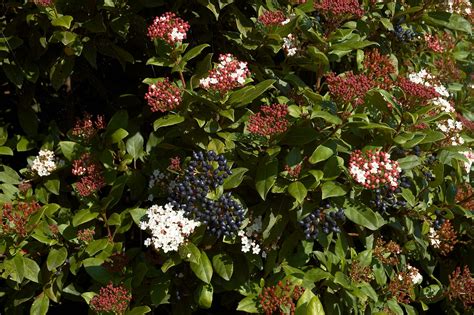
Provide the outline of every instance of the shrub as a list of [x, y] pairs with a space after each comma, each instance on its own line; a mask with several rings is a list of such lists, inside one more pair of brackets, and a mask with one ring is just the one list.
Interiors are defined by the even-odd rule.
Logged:
[[60, 314], [72, 311], [106, 314], [215, 314], [241, 312], [271, 314], [410, 314], [442, 311], [449, 315], [472, 311], [473, 176], [473, 62], [472, 11], [470, 1], [375, 1], [371, 0], [243, 1], [226, 0], [170, 1], [151, 0], [49, 1], [2, 1], [0, 52], [2, 106], [0, 118], [0, 303], [5, 313]]

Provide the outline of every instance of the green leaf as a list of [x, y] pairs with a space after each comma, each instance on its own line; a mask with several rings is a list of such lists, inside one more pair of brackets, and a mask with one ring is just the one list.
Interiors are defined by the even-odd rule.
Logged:
[[109, 135], [121, 128], [123, 129], [127, 129], [128, 123], [128, 112], [124, 110], [119, 110], [113, 115], [108, 124], [106, 128], [106, 135]]
[[129, 133], [124, 129], [123, 128], [119, 128], [114, 132], [113, 133], [110, 137], [112, 143], [117, 143], [127, 137]]
[[59, 195], [60, 181], [59, 179], [48, 179], [44, 184], [47, 189], [47, 190], [56, 195]]
[[224, 183], [223, 188], [226, 189], [230, 189], [235, 188], [239, 186], [243, 180], [245, 173], [249, 170], [246, 168], [234, 168], [236, 169], [232, 169], [232, 175], [231, 175], [224, 180]]
[[232, 257], [227, 254], [223, 253], [222, 253], [215, 255], [212, 260], [213, 265], [214, 269], [218, 275], [222, 277], [224, 280], [229, 281], [231, 278], [233, 273], [234, 267]]
[[445, 12], [428, 12], [423, 15], [423, 20], [429, 24], [435, 25], [439, 25], [450, 29], [464, 32], [470, 34], [472, 33], [472, 28], [469, 22], [461, 16], [457, 14], [453, 13]]
[[278, 160], [267, 157], [265, 157], [260, 160], [257, 170], [256, 179], [256, 187], [257, 191], [263, 200], [265, 200], [267, 194], [272, 187], [276, 181], [278, 170]]
[[198, 278], [208, 284], [210, 284], [212, 277], [213, 273], [213, 269], [210, 261], [207, 255], [204, 251], [201, 251], [200, 260], [198, 263], [192, 262], [190, 264], [191, 269]]
[[29, 258], [25, 257], [23, 258], [24, 266], [24, 277], [34, 282], [39, 283], [39, 279], [38, 277], [40, 273], [40, 268], [36, 262]]
[[88, 244], [85, 250], [89, 255], [89, 256], [93, 256], [94, 255], [100, 251], [106, 248], [109, 243], [109, 240], [107, 239], [97, 239], [99, 240], [94, 240]]
[[49, 271], [51, 271], [56, 268], [60, 266], [66, 261], [67, 255], [67, 251], [65, 247], [62, 247], [58, 249], [51, 249], [48, 255], [47, 260], [47, 267]]
[[9, 147], [5, 146], [0, 146], [0, 155], [6, 155], [13, 156], [14, 154], [13, 150]]
[[341, 185], [332, 181], [328, 181], [323, 184], [321, 188], [322, 190], [322, 199], [325, 199], [331, 197], [336, 197], [345, 195], [347, 193], [345, 188]]
[[265, 92], [268, 89], [277, 81], [273, 80], [266, 80], [259, 83], [254, 86], [248, 86], [240, 89], [231, 93], [228, 100], [228, 104], [233, 107], [241, 107], [246, 105], [250, 103]]
[[160, 128], [174, 125], [182, 123], [185, 119], [184, 117], [177, 114], [170, 114], [168, 115], [160, 118], [156, 120], [155, 121], [153, 125], [155, 131], [159, 129]]
[[325, 315], [325, 313], [321, 302], [317, 296], [314, 296], [308, 304], [306, 314], [309, 315]]
[[292, 128], [286, 135], [283, 141], [282, 142], [286, 144], [297, 145], [303, 145], [311, 142], [317, 139], [319, 134], [318, 133], [315, 129], [308, 127], [300, 127], [296, 128]]
[[365, 227], [371, 230], [375, 231], [381, 227], [386, 223], [382, 216], [378, 213], [373, 211], [369, 208], [362, 204], [358, 203], [354, 201], [346, 200], [344, 204], [345, 215], [348, 219], [357, 224]]
[[[74, 57], [63, 57], [56, 62], [52, 67], [50, 71], [50, 78], [52, 85], [55, 90], [59, 90], [59, 88], [63, 85], [65, 81], [71, 74], [73, 70], [74, 66]], [[63, 45], [69, 44], [70, 42], [67, 43]]]
[[82, 224], [90, 221], [98, 217], [99, 213], [97, 212], [91, 212], [91, 208], [88, 208], [80, 210], [73, 216], [72, 223], [74, 227], [76, 227]]
[[411, 155], [404, 158], [398, 159], [398, 162], [401, 169], [405, 170], [409, 170], [417, 166], [421, 165], [421, 161], [420, 161], [419, 157], [418, 157], [414, 155]]
[[146, 314], [150, 312], [151, 312], [151, 310], [149, 306], [138, 306], [136, 307], [135, 307], [129, 311], [126, 312], [125, 315], [141, 315]]
[[68, 15], [66, 15], [53, 19], [50, 23], [54, 26], [65, 27], [63, 28], [69, 29], [73, 20], [73, 17]]
[[18, 254], [14, 256], [12, 260], [11, 260], [15, 269], [16, 270], [14, 270], [17, 277], [16, 277], [15, 281], [19, 283], [21, 283], [22, 282], [25, 275], [25, 270], [24, 257], [20, 254]]
[[45, 315], [48, 313], [49, 305], [49, 298], [43, 293], [42, 293], [36, 297], [30, 309], [30, 315]]
[[127, 152], [131, 155], [134, 160], [136, 160], [142, 157], [143, 156], [144, 148], [143, 150], [144, 144], [144, 139], [142, 135], [138, 132], [135, 135], [129, 138], [128, 139], [126, 143], [126, 148]]
[[59, 144], [61, 151], [63, 155], [67, 160], [72, 161], [78, 154], [82, 149], [82, 147], [78, 144], [74, 142], [70, 141], [60, 141]]
[[[205, 48], [210, 47], [210, 45], [208, 44], [202, 44], [195, 47], [194, 47], [187, 52], [185, 54], [182, 58], [182, 63], [185, 64], [185, 63], [199, 55]], [[183, 68], [184, 70], [184, 66], [183, 64]]]
[[211, 284], [203, 284], [201, 283], [196, 289], [195, 293], [196, 295], [196, 299], [199, 306], [204, 309], [208, 309], [212, 306], [213, 296], [213, 288]]
[[297, 182], [292, 182], [288, 187], [288, 191], [292, 197], [293, 196], [296, 200], [297, 202], [301, 204], [303, 202], [307, 195], [307, 190], [305, 186], [299, 181], [295, 181]]
[[238, 311], [240, 311], [250, 313], [260, 313], [256, 305], [257, 303], [257, 298], [254, 296], [252, 296], [250, 295], [241, 300], [238, 305], [237, 310]]
[[132, 218], [136, 225], [140, 225], [141, 221], [141, 220], [145, 215], [147, 210], [143, 208], [135, 208], [129, 211], [129, 212], [132, 217]]
[[326, 146], [322, 145], [319, 145], [315, 150], [309, 159], [309, 161], [311, 164], [315, 164], [322, 161], [326, 160], [333, 155], [334, 155], [334, 151], [330, 148]]
[[315, 111], [311, 114], [311, 118], [321, 118], [327, 122], [333, 124], [338, 125], [342, 124], [342, 120], [338, 117], [329, 113], [330, 112], [322, 111]]

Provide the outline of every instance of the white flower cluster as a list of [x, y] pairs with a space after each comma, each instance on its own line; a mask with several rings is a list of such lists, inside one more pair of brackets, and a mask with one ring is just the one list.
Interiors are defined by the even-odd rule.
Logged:
[[237, 233], [241, 237], [242, 249], [241, 247], [242, 252], [246, 253], [252, 251], [253, 254], [260, 254], [261, 250], [260, 246], [255, 239], [255, 234], [261, 233], [262, 229], [262, 217], [257, 217], [252, 224], [245, 229], [245, 232], [242, 230]]
[[287, 56], [294, 56], [297, 52], [298, 50], [297, 45], [297, 41], [296, 37], [292, 34], [288, 34], [288, 36], [283, 38], [283, 45], [282, 47], [285, 52]]
[[[472, 11], [472, 6], [469, 0], [457, 0], [456, 3], [457, 1], [456, 5], [454, 0], [449, 0], [447, 1], [448, 7], [448, 12], [453, 13], [461, 14], [470, 15]], [[464, 9], [464, 12], [462, 12], [462, 9]]]
[[439, 130], [446, 134], [450, 141], [450, 144], [454, 146], [464, 144], [464, 140], [461, 136], [460, 133], [463, 129], [463, 124], [460, 122], [453, 119], [446, 119], [448, 120], [441, 121], [437, 123], [437, 126]]
[[40, 177], [47, 176], [48, 176], [57, 168], [57, 164], [56, 164], [54, 152], [49, 150], [40, 150], [38, 155], [34, 160], [31, 169], [37, 173]]
[[473, 163], [474, 163], [474, 152], [471, 148], [469, 151], [460, 152], [468, 159], [468, 162], [464, 162], [464, 166], [467, 173], [469, 174]]
[[455, 110], [451, 103], [447, 100], [443, 98], [439, 97], [432, 101], [433, 105], [437, 106], [438, 112], [444, 112], [451, 113], [455, 112]]
[[429, 232], [428, 237], [429, 241], [432, 246], [437, 249], [440, 247], [441, 243], [439, 236], [436, 230], [432, 227], [431, 226]]
[[450, 94], [446, 87], [440, 84], [434, 84], [435, 79], [433, 75], [426, 71], [426, 69], [423, 69], [416, 73], [411, 73], [408, 77], [411, 82], [419, 84], [422, 84], [428, 87], [433, 87], [437, 93], [441, 95], [442, 97], [449, 98]]
[[148, 246], [152, 245], [157, 250], [161, 249], [166, 253], [172, 251], [177, 251], [180, 245], [184, 243], [188, 237], [200, 223], [189, 219], [185, 218], [183, 210], [174, 210], [170, 203], [163, 206], [154, 205], [148, 209], [146, 213], [147, 217], [147, 221], [142, 221], [139, 227], [143, 230], [147, 230], [151, 233], [151, 237], [145, 240], [144, 245]]
[[421, 283], [423, 280], [423, 276], [420, 274], [418, 269], [409, 265], [407, 267], [410, 274], [410, 276], [412, 283], [416, 285]]
[[173, 41], [178, 42], [182, 42], [186, 37], [186, 31], [178, 29], [176, 27], [172, 29], [171, 38]]
[[239, 85], [243, 85], [250, 74], [247, 66], [247, 62], [238, 61], [235, 57], [230, 54], [223, 54], [219, 56], [219, 63], [216, 68], [210, 72], [209, 76], [200, 80], [200, 84], [203, 88], [207, 89], [215, 87], [217, 85], [223, 85], [223, 89], [227, 89], [227, 90]]

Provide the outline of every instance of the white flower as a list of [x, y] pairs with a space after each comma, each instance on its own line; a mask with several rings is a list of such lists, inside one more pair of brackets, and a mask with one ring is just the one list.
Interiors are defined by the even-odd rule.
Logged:
[[177, 28], [173, 28], [172, 30], [171, 37], [173, 41], [178, 41], [180, 42], [185, 38], [186, 34], [185, 32], [179, 32], [179, 29]]
[[443, 98], [437, 97], [439, 98], [434, 99], [432, 104], [439, 107], [439, 112], [446, 112], [448, 113], [455, 112], [455, 110], [453, 106], [452, 106], [450, 102]]
[[288, 36], [283, 38], [283, 44], [282, 48], [283, 48], [287, 56], [294, 56], [297, 52], [298, 51], [296, 39], [294, 35], [292, 34], [288, 34]]
[[441, 242], [438, 235], [436, 231], [433, 227], [430, 227], [429, 233], [428, 236], [430, 244], [435, 248], [439, 248], [441, 243]]
[[41, 177], [50, 175], [57, 167], [55, 160], [55, 156], [53, 151], [47, 150], [40, 150], [38, 155], [34, 160], [31, 169], [34, 171]]
[[[262, 232], [262, 217], [257, 217], [250, 226], [248, 226], [245, 230], [239, 230], [238, 235], [241, 239], [242, 246], [241, 251], [245, 253], [252, 251], [253, 254], [258, 254], [262, 251], [260, 246], [255, 239], [255, 234], [258, 234]], [[263, 254], [265, 252], [262, 252], [262, 256]]]
[[461, 152], [468, 160], [468, 162], [464, 162], [464, 167], [467, 173], [469, 174], [473, 163], [474, 163], [474, 152], [472, 149], [468, 151]]
[[418, 269], [409, 265], [408, 266], [408, 270], [410, 274], [410, 276], [412, 283], [416, 285], [421, 283], [423, 280], [423, 276], [420, 274]]
[[147, 220], [141, 222], [140, 227], [143, 230], [147, 230], [151, 233], [151, 237], [145, 240], [144, 244], [147, 246], [153, 245], [156, 250], [162, 249], [165, 253], [172, 251], [177, 251], [180, 245], [184, 243], [188, 237], [200, 223], [189, 219], [185, 218], [183, 210], [174, 210], [170, 203], [163, 206], [154, 205], [146, 211]]

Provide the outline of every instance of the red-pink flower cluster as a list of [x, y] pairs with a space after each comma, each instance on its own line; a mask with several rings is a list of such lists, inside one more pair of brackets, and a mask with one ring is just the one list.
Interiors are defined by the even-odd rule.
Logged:
[[186, 32], [189, 30], [190, 26], [188, 23], [171, 12], [167, 12], [162, 15], [154, 19], [153, 23], [148, 28], [148, 37], [152, 39], [161, 39], [165, 41], [172, 46], [183, 41], [187, 36]]
[[170, 163], [168, 167], [169, 170], [176, 171], [176, 172], [181, 171], [181, 160], [179, 156], [175, 156], [177, 157], [170, 158]]
[[374, 83], [367, 75], [361, 74], [356, 75], [351, 71], [346, 73], [342, 76], [337, 76], [333, 73], [329, 73], [327, 77], [327, 81], [330, 94], [338, 101], [344, 103], [348, 103], [352, 102], [354, 106], [360, 105], [364, 102], [364, 98], [367, 92], [374, 87]]
[[289, 126], [289, 122], [287, 117], [288, 113], [288, 109], [287, 105], [281, 104], [275, 104], [271, 105], [265, 105], [261, 107], [261, 111], [249, 117], [248, 129], [250, 133], [256, 134], [262, 136], [272, 136], [283, 133], [287, 130]]
[[297, 179], [299, 176], [301, 172], [302, 168], [302, 164], [297, 164], [296, 166], [290, 167], [289, 165], [285, 165], [284, 167], [285, 171], [289, 172], [288, 173], [288, 176], [294, 179]]
[[373, 49], [365, 54], [364, 63], [364, 68], [367, 73], [368, 78], [378, 87], [388, 90], [393, 84], [393, 80], [391, 74], [395, 73], [395, 68], [393, 64], [388, 55], [381, 55], [378, 49]]
[[[418, 105], [425, 105], [431, 100], [440, 96], [436, 91], [434, 87], [414, 82], [406, 78], [399, 78], [398, 82], [398, 86], [402, 89], [405, 94], [404, 98], [400, 100], [403, 105], [407, 106], [415, 101]], [[415, 98], [415, 100], [412, 99]]]
[[424, 39], [429, 49], [430, 49], [435, 52], [440, 53], [444, 52], [444, 48], [441, 43], [437, 36], [434, 36], [429, 34], [425, 34]]
[[79, 160], [73, 160], [72, 174], [81, 177], [80, 181], [75, 184], [75, 187], [77, 191], [81, 196], [86, 197], [96, 192], [105, 186], [105, 181], [102, 175], [102, 168], [98, 162], [94, 161], [89, 153], [84, 153]]
[[34, 0], [34, 3], [38, 6], [45, 7], [53, 5], [53, 0]]
[[85, 113], [84, 118], [76, 120], [75, 126], [72, 130], [72, 135], [85, 141], [90, 141], [100, 130], [105, 129], [106, 125], [104, 120], [104, 116], [99, 115], [94, 119], [89, 113]]
[[77, 239], [85, 243], [88, 243], [92, 241], [95, 234], [95, 230], [93, 228], [89, 228], [87, 229], [83, 229], [78, 231], [77, 234]]
[[209, 76], [200, 80], [200, 86], [207, 90], [212, 90], [224, 93], [237, 87], [244, 85], [246, 79], [250, 77], [250, 72], [247, 67], [247, 63], [240, 61], [230, 54], [221, 54], [219, 57], [219, 64], [213, 69], [209, 71]]
[[164, 80], [155, 84], [150, 85], [148, 91], [145, 95], [145, 99], [150, 107], [151, 111], [155, 112], [159, 111], [164, 112], [176, 109], [181, 103], [182, 99], [181, 91], [178, 87], [174, 85], [166, 78]]
[[35, 200], [30, 202], [20, 202], [14, 205], [9, 203], [4, 204], [0, 212], [0, 235], [15, 234], [21, 237], [25, 237], [30, 229], [28, 225], [29, 218], [41, 207]]
[[394, 191], [398, 186], [398, 181], [401, 170], [397, 161], [390, 160], [390, 154], [385, 152], [380, 151], [378, 152], [368, 151], [364, 153], [359, 150], [357, 150], [351, 153], [349, 164], [349, 172], [355, 181], [368, 189], [375, 189], [383, 186], [387, 186]]
[[356, 17], [361, 17], [365, 13], [357, 0], [322, 0], [320, 1], [315, 1], [314, 8], [323, 12], [324, 14], [334, 16], [352, 15]]
[[115, 315], [123, 315], [126, 311], [130, 302], [132, 297], [129, 291], [125, 287], [121, 286], [114, 286], [111, 282], [105, 287], [101, 287], [99, 294], [95, 296], [91, 299], [90, 304], [91, 308], [96, 312], [101, 313], [103, 312], [108, 313], [112, 313]]
[[282, 11], [278, 10], [276, 11], [265, 11], [258, 19], [263, 25], [268, 26], [274, 26], [283, 25], [284, 23], [287, 19], [285, 15]]

